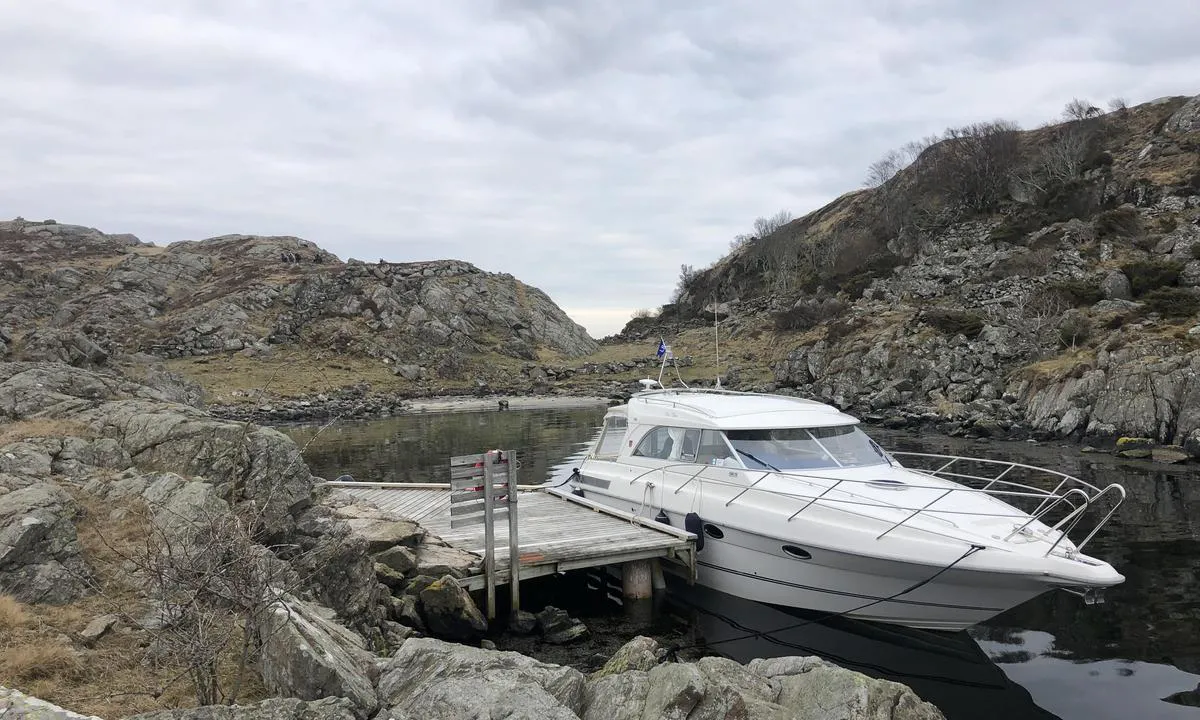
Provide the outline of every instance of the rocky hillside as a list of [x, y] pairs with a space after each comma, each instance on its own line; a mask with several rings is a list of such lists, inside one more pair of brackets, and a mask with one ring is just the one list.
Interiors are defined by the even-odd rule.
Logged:
[[596, 347], [592, 339], [542, 292], [506, 274], [488, 274], [467, 263], [452, 260], [414, 263], [344, 262], [310, 242], [294, 237], [227, 236], [155, 247], [128, 235], [111, 235], [80, 226], [20, 221], [0, 222], [0, 360], [60, 360], [78, 366], [102, 365], [114, 354], [144, 353], [164, 359], [240, 352], [249, 355], [286, 347], [366, 358], [416, 368], [410, 372], [452, 378], [462, 374], [462, 357], [484, 355], [531, 359], [543, 348], [567, 356], [585, 355]]
[[716, 307], [733, 351], [741, 338], [752, 350], [731, 359], [744, 370], [767, 364], [770, 375], [743, 386], [784, 389], [826, 400], [890, 424], [934, 423], [949, 433], [984, 435], [1015, 433], [1080, 438], [1097, 445], [1126, 435], [1200, 448], [1200, 165], [1200, 96], [1168, 98], [1102, 115], [1092, 107], [1083, 118], [1023, 133], [1007, 123], [987, 123], [950, 131], [877, 187], [853, 192], [765, 237], [753, 238], [686, 282], [679, 302], [664, 307], [660, 317], [639, 319], [625, 328], [623, 339], [652, 338], [706, 324], [711, 329]]

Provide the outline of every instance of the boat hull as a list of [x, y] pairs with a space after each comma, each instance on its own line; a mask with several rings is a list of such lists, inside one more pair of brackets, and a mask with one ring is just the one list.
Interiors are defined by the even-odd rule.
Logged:
[[[807, 545], [808, 559], [780, 556], [776, 550], [791, 540], [747, 532], [720, 525], [721, 538], [705, 535], [703, 549], [697, 553], [697, 583], [724, 593], [753, 601], [923, 629], [949, 631], [963, 630], [1048, 591], [1053, 587], [1033, 577], [1008, 573], [993, 573], [884, 560]], [[628, 510], [626, 500], [587, 490], [584, 497]], [[684, 527], [684, 516], [666, 511], [666, 517], [674, 527]]]

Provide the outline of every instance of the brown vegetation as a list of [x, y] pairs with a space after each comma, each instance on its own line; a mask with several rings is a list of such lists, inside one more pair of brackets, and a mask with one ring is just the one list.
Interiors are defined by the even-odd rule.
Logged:
[[31, 438], [76, 436], [90, 439], [94, 434], [89, 427], [76, 421], [48, 418], [33, 418], [6, 423], [0, 427], [0, 446], [22, 441]]
[[[75, 711], [105, 717], [118, 717], [161, 709], [194, 706], [196, 697], [184, 664], [176, 657], [162, 654], [159, 639], [136, 624], [148, 610], [143, 579], [131, 573], [125, 558], [147, 550], [149, 524], [144, 507], [111, 504], [81, 491], [74, 493], [81, 510], [77, 523], [81, 548], [95, 570], [94, 594], [66, 606], [24, 605], [0, 595], [0, 683]], [[116, 628], [90, 647], [64, 638], [75, 638], [94, 617], [114, 613], [121, 618]], [[268, 695], [256, 674], [250, 673], [240, 695], [241, 702], [253, 702]], [[220, 656], [216, 670], [223, 681], [232, 677], [237, 668], [237, 648], [231, 648]]]
[[9, 633], [26, 623], [29, 619], [29, 615], [22, 604], [10, 595], [0, 595], [0, 633]]

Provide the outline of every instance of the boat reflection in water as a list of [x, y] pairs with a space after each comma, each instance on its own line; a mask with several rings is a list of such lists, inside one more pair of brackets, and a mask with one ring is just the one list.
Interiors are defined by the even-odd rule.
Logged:
[[838, 665], [874, 677], [900, 682], [912, 688], [921, 698], [935, 704], [949, 720], [984, 720], [1053, 719], [1058, 717], [1037, 706], [1026, 689], [1010, 680], [966, 632], [938, 632], [867, 622], [844, 617], [827, 617], [826, 613], [763, 604], [729, 595], [698, 585], [688, 586], [682, 581], [669, 576], [668, 610], [682, 614], [694, 629], [698, 639], [712, 650], [744, 664], [754, 658], [796, 655], [818, 655]]

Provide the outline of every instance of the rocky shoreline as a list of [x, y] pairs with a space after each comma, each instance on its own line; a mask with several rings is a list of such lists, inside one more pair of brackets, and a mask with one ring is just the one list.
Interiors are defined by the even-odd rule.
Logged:
[[[449, 546], [409, 521], [357, 502], [311, 476], [294, 443], [274, 429], [220, 419], [177, 400], [177, 386], [154, 387], [121, 376], [53, 363], [0, 363], [0, 627], [10, 639], [0, 652], [0, 677], [24, 695], [0, 689], [0, 707], [41, 717], [67, 717], [29, 694], [88, 715], [183, 720], [343, 720], [487, 717], [531, 718], [823, 718], [835, 704], [846, 718], [921, 719], [943, 717], [903, 685], [874, 679], [812, 658], [782, 658], [742, 664], [716, 657], [674, 663], [652, 638], [635, 637], [590, 674], [494, 647], [499, 627], [490, 627], [459, 579], [476, 571], [481, 558]], [[547, 607], [519, 616], [506, 630], [529, 647], [570, 645], [589, 635], [588, 628], [558, 609]], [[116, 692], [105, 675], [123, 671], [132, 692]], [[429, 412], [465, 406], [462, 400], [428, 403]]]
[[[971, 402], [948, 416], [930, 407], [882, 407], [874, 409], [867, 403], [840, 408], [860, 418], [865, 426], [955, 438], [1052, 443], [1084, 453], [1107, 453], [1127, 459], [1142, 459], [1164, 464], [1176, 464], [1200, 460], [1200, 436], [1189, 438], [1181, 445], [1164, 444], [1147, 437], [1110, 436], [1078, 439], [1064, 436], [1024, 421], [1024, 409], [1012, 396], [989, 402]], [[273, 425], [343, 421], [362, 421], [414, 414], [574, 408], [604, 406], [625, 401], [636, 388], [633, 384], [613, 384], [607, 396], [586, 393], [574, 394], [571, 388], [554, 388], [560, 394], [538, 395], [505, 394], [415, 397], [396, 400], [383, 395], [356, 400], [321, 394], [299, 399], [280, 399], [265, 404], [210, 405], [205, 409], [215, 417], [228, 420]], [[729, 389], [766, 392], [805, 397], [805, 393], [789, 388], [778, 388], [773, 384], [740, 387], [736, 382]]]
[[577, 408], [611, 404], [614, 398], [582, 394], [527, 395], [512, 394], [464, 395], [440, 395], [424, 397], [397, 398], [393, 395], [370, 395], [364, 398], [348, 399], [336, 395], [318, 394], [309, 397], [282, 399], [256, 404], [252, 403], [209, 405], [204, 408], [215, 417], [231, 420], [264, 424], [277, 424], [327, 421], [333, 419], [349, 421], [374, 419], [412, 414]]

